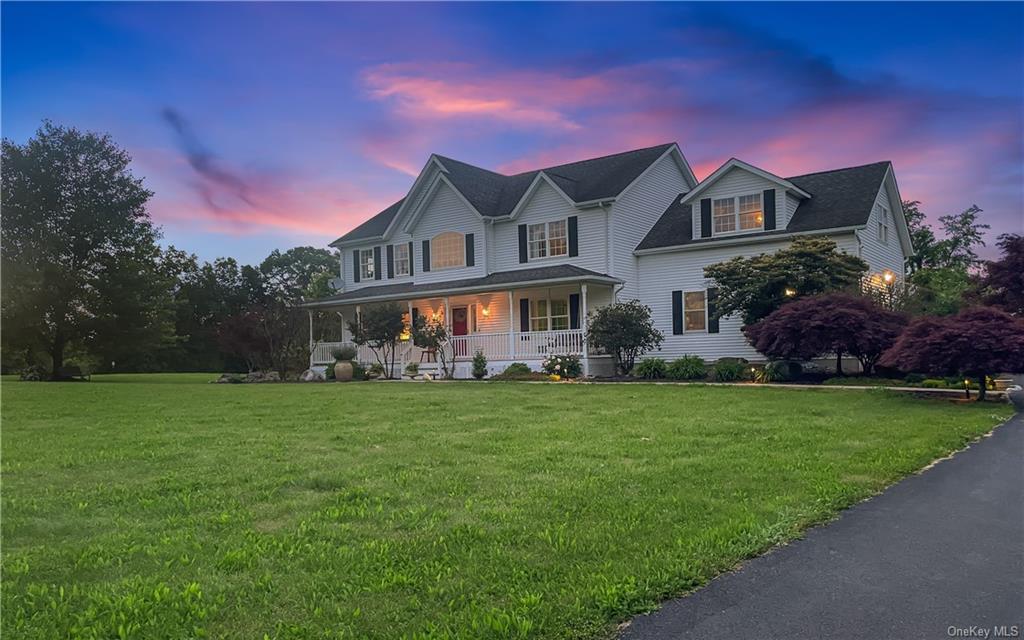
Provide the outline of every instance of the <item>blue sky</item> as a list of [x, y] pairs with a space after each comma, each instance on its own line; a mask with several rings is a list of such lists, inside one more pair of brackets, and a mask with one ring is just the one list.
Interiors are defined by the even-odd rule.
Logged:
[[1015, 3], [458, 4], [152, 3], [4, 3], [2, 7], [2, 123], [4, 137], [25, 141], [44, 119], [110, 134], [135, 157], [133, 168], [156, 193], [149, 210], [164, 229], [166, 241], [210, 259], [221, 254], [257, 262], [273, 248], [326, 243], [405, 194], [414, 174], [434, 151], [498, 170], [510, 172], [676, 140], [700, 178], [733, 155], [784, 176], [887, 159], [894, 161], [903, 197], [920, 200], [932, 219], [978, 203], [995, 233], [1021, 230], [1024, 207], [1024, 5]]

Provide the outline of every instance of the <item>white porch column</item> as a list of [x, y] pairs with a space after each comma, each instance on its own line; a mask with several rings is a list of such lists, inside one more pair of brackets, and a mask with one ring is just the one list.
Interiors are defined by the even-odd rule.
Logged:
[[579, 320], [582, 331], [582, 345], [583, 355], [582, 359], [583, 371], [584, 376], [589, 376], [589, 350], [587, 340], [586, 317], [587, 319], [587, 299], [588, 287], [586, 283], [582, 283], [580, 286], [581, 295], [580, 316]]
[[452, 328], [450, 310], [449, 297], [445, 296], [443, 301], [444, 303], [444, 313], [445, 325], [450, 334]]
[[313, 365], [314, 346], [313, 329], [313, 315], [312, 310], [308, 310], [309, 326], [309, 352], [310, 350], [309, 363], [311, 369]]
[[514, 311], [513, 306], [514, 298], [513, 291], [509, 289], [508, 294], [509, 324], [508, 341], [508, 360], [515, 360], [515, 348], [514, 325]]

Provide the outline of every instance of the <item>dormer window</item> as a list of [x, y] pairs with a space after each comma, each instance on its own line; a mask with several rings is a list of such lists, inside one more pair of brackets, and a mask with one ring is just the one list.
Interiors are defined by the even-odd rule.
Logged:
[[394, 245], [394, 261], [395, 277], [408, 276], [410, 272], [411, 261], [410, 256], [410, 244], [401, 243]]
[[715, 234], [719, 234], [762, 229], [764, 220], [763, 214], [762, 193], [757, 193], [725, 198], [718, 198], [713, 200], [713, 229]]
[[430, 265], [432, 270], [461, 267], [465, 266], [466, 251], [464, 235], [456, 232], [444, 232], [436, 236], [431, 240], [430, 253]]

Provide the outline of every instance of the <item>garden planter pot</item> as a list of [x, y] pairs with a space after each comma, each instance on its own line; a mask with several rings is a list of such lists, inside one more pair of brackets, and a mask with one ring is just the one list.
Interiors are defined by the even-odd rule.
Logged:
[[344, 382], [351, 381], [353, 377], [353, 364], [349, 361], [340, 361], [335, 363], [334, 367], [335, 377], [336, 381]]

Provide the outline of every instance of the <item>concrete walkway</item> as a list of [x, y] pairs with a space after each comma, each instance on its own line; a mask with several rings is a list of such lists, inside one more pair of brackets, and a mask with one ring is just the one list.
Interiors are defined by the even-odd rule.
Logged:
[[1024, 414], [1019, 414], [985, 438], [947, 460], [886, 490], [883, 494], [849, 509], [835, 522], [809, 531], [805, 538], [746, 563], [739, 571], [719, 578], [689, 596], [665, 603], [659, 611], [637, 618], [622, 631], [621, 640], [742, 639], [885, 639], [998, 638], [999, 627], [1006, 626], [1002, 637], [1024, 637], [1024, 477]]

